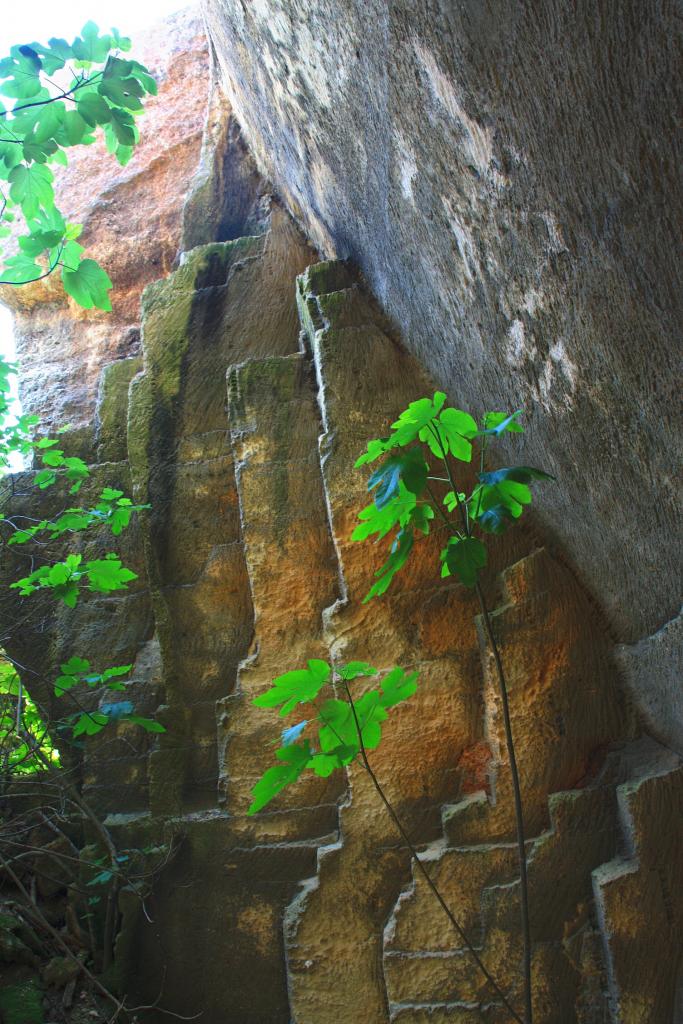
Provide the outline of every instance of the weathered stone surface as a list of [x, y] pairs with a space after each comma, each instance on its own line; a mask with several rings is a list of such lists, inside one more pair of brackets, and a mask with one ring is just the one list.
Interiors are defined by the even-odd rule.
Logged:
[[135, 39], [135, 57], [148, 66], [159, 82], [159, 95], [149, 99], [145, 115], [140, 119], [141, 141], [130, 163], [122, 168], [107, 152], [102, 141], [69, 154], [69, 166], [60, 172], [56, 188], [59, 205], [69, 220], [85, 225], [81, 241], [108, 272], [114, 284], [111, 314], [82, 310], [63, 295], [61, 285], [49, 278], [32, 286], [2, 289], [2, 301], [14, 309], [18, 354], [22, 364], [21, 394], [26, 411], [40, 411], [47, 429], [69, 422], [78, 427], [92, 424], [100, 374], [105, 364], [139, 353], [139, 302], [144, 286], [171, 271], [180, 246], [182, 213], [190, 182], [199, 160], [206, 106], [208, 78], [208, 52], [201, 19], [191, 7]]
[[142, 369], [142, 360], [139, 356], [119, 360], [104, 366], [101, 373], [95, 423], [95, 443], [98, 462], [118, 462], [127, 460], [127, 438], [128, 394], [131, 381]]
[[[281, 839], [314, 829], [315, 836], [328, 834], [337, 828], [337, 800], [343, 785], [341, 778], [306, 780], [279, 799], [255, 822], [242, 818], [251, 801], [251, 790], [263, 773], [264, 753], [278, 739], [284, 723], [252, 705], [253, 698], [269, 686], [273, 677], [314, 657], [327, 658], [328, 650], [322, 635], [322, 613], [337, 597], [339, 584], [336, 560], [330, 534], [317, 450], [320, 422], [311, 367], [300, 354], [247, 362], [233, 369], [229, 377], [230, 423], [236, 462], [244, 547], [254, 609], [253, 653], [240, 667], [236, 692], [223, 701], [221, 741], [226, 808], [251, 835]], [[303, 808], [303, 815], [283, 813], [285, 808]]]
[[679, 855], [683, 845], [683, 768], [679, 758], [651, 743], [640, 748], [629, 773], [627, 756], [623, 766], [614, 766], [623, 774], [632, 776], [617, 786], [619, 819], [623, 834], [617, 857], [594, 872], [593, 879], [596, 901], [606, 945], [611, 1011], [615, 1020], [633, 1024], [653, 1024], [660, 1021], [677, 1021], [680, 1008], [681, 950], [683, 946], [683, 858]]
[[[128, 992], [140, 1003], [154, 1003], [163, 981], [162, 1007], [189, 1016], [202, 1012], [202, 1018], [215, 1024], [290, 1024], [281, 921], [284, 908], [295, 892], [297, 881], [314, 870], [316, 847], [302, 843], [286, 847], [275, 845], [245, 849], [226, 816], [213, 814], [167, 824], [167, 839], [176, 834], [177, 853], [155, 887], [146, 919], [139, 900], [129, 897], [125, 905], [126, 920], [117, 948], [119, 971]], [[157, 841], [164, 827], [159, 820], [146, 823], [145, 832]], [[168, 1015], [152, 1012], [149, 1019], [161, 1021]]]
[[[147, 518], [146, 537], [151, 585], [164, 665], [169, 733], [156, 760], [157, 797], [165, 790], [171, 803], [156, 810], [215, 805], [217, 772], [214, 704], [233, 690], [238, 663], [247, 655], [253, 628], [253, 612], [242, 546], [232, 455], [227, 434], [225, 376], [228, 366], [247, 357], [292, 352], [298, 348], [298, 328], [292, 282], [311, 256], [286, 217], [274, 207], [269, 234], [194, 249], [171, 277], [149, 288], [144, 296], [143, 319], [144, 372], [132, 384], [128, 441], [136, 498], [152, 506]], [[175, 765], [165, 782], [178, 772], [178, 758], [185, 762], [183, 790], [175, 793], [162, 781], [170, 760]]]
[[[122, 725], [90, 746], [81, 769], [86, 791], [123, 848], [169, 843], [169, 857], [145, 906], [124, 890], [116, 975], [131, 1004], [152, 1003], [211, 1024], [389, 1024], [498, 1024], [509, 1019], [485, 985], [423, 881], [413, 875], [406, 850], [361, 766], [327, 780], [304, 779], [254, 818], [246, 817], [251, 787], [270, 762], [278, 721], [250, 702], [277, 673], [314, 657], [420, 669], [418, 695], [393, 713], [371, 762], [435, 878], [516, 1005], [520, 1000], [519, 882], [499, 700], [473, 593], [437, 575], [439, 537], [424, 541], [383, 600], [361, 604], [380, 557], [376, 548], [348, 541], [358, 512], [367, 502], [364, 475], [351, 469], [369, 437], [381, 434], [406, 402], [435, 386], [346, 262], [319, 263], [255, 169], [223, 96], [213, 89], [197, 180], [170, 233], [185, 250], [173, 274], [145, 290], [141, 357], [122, 350], [97, 354], [81, 377], [90, 407], [84, 407], [80, 440], [96, 462], [90, 493], [106, 482], [130, 486], [152, 509], [117, 545], [141, 577], [126, 596], [85, 601], [76, 614], [40, 607], [16, 653], [35, 657], [44, 691], [59, 661], [82, 643], [133, 664], [135, 705], [162, 720], [169, 730], [158, 743]], [[652, 1012], [671, 1020], [677, 964], [665, 951], [680, 945], [681, 887], [671, 818], [678, 813], [680, 759], [639, 734], [632, 702], [621, 688], [603, 616], [567, 566], [559, 530], [544, 536], [538, 517], [494, 542], [484, 582], [507, 671], [527, 815], [534, 952], [535, 1019], [541, 1024], [656, 1024]], [[406, 69], [418, 60], [419, 88], [431, 88], [422, 167], [404, 176], [405, 224], [399, 223], [394, 192], [379, 212], [376, 191], [395, 174], [392, 146], [358, 178], [368, 189], [353, 211], [344, 207], [347, 170], [338, 165], [340, 188], [331, 194], [315, 151], [307, 156], [317, 195], [336, 195], [337, 207], [301, 208], [300, 219], [330, 225], [329, 239], [311, 229], [330, 251], [353, 241], [364, 213], [365, 267], [389, 312], [411, 309], [415, 352], [434, 331], [426, 360], [462, 403], [504, 405], [499, 346], [482, 355], [471, 340], [495, 326], [500, 337], [519, 318], [538, 352], [516, 373], [538, 375], [534, 430], [543, 451], [567, 421], [560, 413], [563, 349], [543, 349], [539, 331], [569, 328], [561, 297], [582, 288], [570, 358], [582, 358], [606, 309], [595, 309], [577, 252], [537, 255], [544, 243], [519, 197], [532, 179], [528, 157], [504, 171], [487, 162], [475, 178], [462, 161], [495, 152], [503, 131], [477, 127], [467, 94], [452, 108], [451, 83], [424, 41], [405, 56]], [[439, 153], [456, 152], [451, 198], [461, 249], [439, 243]], [[664, 664], [656, 638], [618, 651], [635, 695]], [[328, 58], [309, 49], [304, 79], [298, 54], [291, 64], [301, 96], [315, 78], [323, 103]], [[386, 243], [405, 241], [406, 224], [413, 233], [415, 280], [406, 277], [409, 258]], [[586, 401], [604, 396], [599, 379], [591, 393], [568, 395], [586, 430]], [[581, 444], [558, 455], [566, 478], [587, 456]], [[377, 115], [373, 93], [358, 126], [358, 154]], [[457, 320], [461, 366], [442, 339], [448, 318]], [[467, 259], [474, 269], [456, 282], [447, 305], [432, 304]], [[399, 96], [403, 72], [387, 63], [387, 97]], [[243, 24], [255, 24], [276, 1], [248, 5]], [[276, 76], [269, 46], [255, 75]], [[517, 279], [503, 282], [501, 267], [508, 247]], [[328, 109], [333, 131], [348, 112], [340, 102]], [[284, 36], [292, 5], [267, 30]], [[304, 151], [315, 122], [289, 144]], [[520, 461], [534, 462], [533, 444], [523, 438]], [[529, 27], [522, 7], [516, 25], [522, 43]], [[371, 41], [387, 16], [383, 9], [367, 32]], [[104, 551], [108, 538], [89, 539], [88, 551]], [[309, 39], [303, 19], [297, 29], [302, 54]], [[664, 708], [676, 691], [661, 681]], [[387, 132], [398, 115], [396, 103], [385, 116]], [[275, 96], [286, 111], [292, 94]], [[357, 59], [372, 67], [369, 48]]]
[[658, 740], [683, 756], [683, 612], [652, 635], [632, 645], [625, 644], [617, 645], [615, 652], [617, 664], [621, 670], [625, 685], [635, 702], [641, 710], [648, 729]]
[[[539, 517], [562, 542], [576, 572], [598, 598], [620, 640], [632, 643], [656, 631], [676, 613], [680, 604], [674, 454], [681, 446], [673, 415], [682, 288], [674, 253], [682, 219], [675, 150], [680, 35], [672, 4], [607, 3], [599, 12], [561, 0], [503, 5], [480, 2], [351, 2], [202, 0], [226, 90], [256, 158], [324, 255], [353, 259], [417, 356], [458, 405], [475, 409], [525, 406], [529, 428], [527, 457], [558, 475], [558, 485], [545, 491]], [[677, 711], [674, 700], [658, 700], [657, 720], [661, 736]]]
[[267, 229], [270, 207], [270, 188], [258, 173], [255, 162], [242, 138], [240, 129], [221, 86], [214, 77], [211, 83], [209, 103], [199, 164], [192, 183], [192, 190], [183, 209], [182, 250], [188, 251], [200, 245], [231, 240], [248, 235], [259, 234]]

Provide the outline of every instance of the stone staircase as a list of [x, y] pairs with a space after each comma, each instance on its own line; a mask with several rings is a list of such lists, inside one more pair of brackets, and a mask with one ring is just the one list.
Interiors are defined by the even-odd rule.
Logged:
[[[625, 792], [638, 793], [655, 778], [671, 800], [680, 776], [680, 759], [651, 740], [638, 738], [634, 719], [619, 690], [605, 635], [589, 602], [569, 572], [545, 550], [503, 551], [488, 589], [500, 595], [493, 622], [505, 662], [524, 793], [533, 941], [534, 1012], [538, 1024], [603, 1024], [606, 1020], [655, 1024], [669, 995], [636, 1016], [623, 1015], [611, 950], [619, 930], [619, 898], [613, 891], [637, 871], [634, 846], [623, 829]], [[351, 792], [340, 813], [340, 839], [319, 852], [317, 876], [307, 882], [287, 914], [286, 933], [293, 1018], [299, 1024], [324, 1024], [341, 1018], [424, 1024], [494, 1024], [511, 1019], [451, 928], [421, 876], [411, 869], [404, 885], [396, 886], [397, 876], [406, 873], [406, 858], [383, 867], [372, 844], [358, 839], [359, 824], [385, 850], [392, 832], [377, 823], [382, 811], [361, 772], [350, 771]], [[423, 846], [421, 856], [449, 905], [513, 1005], [521, 1006], [519, 883], [510, 782], [491, 656], [481, 630], [477, 640], [482, 669], [468, 668], [480, 686], [479, 742], [461, 744], [456, 777], [461, 799], [441, 806], [441, 834]], [[348, 517], [339, 496], [348, 480], [342, 473], [346, 445], [359, 451], [369, 431], [355, 431], [339, 412], [350, 403], [356, 353], [343, 332], [357, 328], [359, 311], [367, 331], [378, 330], [378, 322], [358, 300], [357, 288], [338, 265], [313, 267], [299, 281], [300, 315], [317, 374], [324, 432], [321, 441], [322, 466], [332, 531], [343, 577], [344, 599], [325, 612], [326, 637], [333, 655], [375, 658], [376, 629], [383, 638], [378, 647], [386, 654], [386, 632], [409, 663], [414, 655], [378, 611], [376, 625], [364, 614], [359, 638], [357, 596], [368, 576], [348, 538]], [[349, 951], [349, 940], [325, 938], [324, 926], [346, 896], [343, 926], [352, 931], [367, 958], [369, 943], [381, 957], [381, 976], [363, 971]], [[378, 886], [387, 900], [392, 887], [397, 896], [383, 923], [380, 949], [361, 909], [365, 899], [377, 906]], [[341, 955], [356, 992], [336, 993], [332, 951]], [[390, 789], [395, 765], [379, 752], [374, 768]], [[426, 584], [420, 575], [405, 588], [426, 620], [430, 613], [415, 591]], [[430, 685], [429, 657], [423, 649], [419, 661]], [[421, 726], [430, 733], [430, 708], [423, 705]], [[352, 421], [357, 428], [363, 399], [354, 401]], [[402, 811], [409, 822], [413, 808], [403, 795]], [[662, 853], [662, 865], [677, 862], [670, 849]], [[611, 891], [610, 916], [599, 909]], [[362, 878], [369, 869], [374, 883], [365, 889]], [[430, 834], [423, 819], [421, 836], [423, 844]], [[621, 850], [632, 849], [624, 863]], [[450, 681], [462, 688], [462, 677]]]
[[[314, 656], [420, 669], [418, 695], [392, 716], [372, 763], [443, 895], [512, 1003], [521, 1005], [518, 869], [511, 795], [495, 677], [471, 592], [434, 576], [439, 539], [425, 541], [384, 600], [361, 604], [379, 557], [371, 546], [349, 543], [358, 509], [367, 502], [364, 477], [352, 468], [358, 453], [416, 394], [428, 394], [433, 386], [403, 349], [353, 273], [341, 262], [307, 265], [312, 256], [277, 206], [266, 233], [192, 250], [172, 277], [147, 290], [143, 328], [144, 357], [106, 370], [100, 412], [98, 486], [130, 472], [137, 499], [153, 504], [149, 518], [125, 540], [140, 577], [139, 593], [119, 599], [110, 640], [134, 666], [134, 699], [163, 719], [169, 729], [153, 752], [123, 725], [107, 747], [91, 746], [85, 782], [122, 847], [169, 841], [176, 851], [146, 908], [126, 898], [116, 961], [126, 987], [142, 1003], [158, 997], [158, 979], [166, 976], [164, 1004], [190, 1016], [200, 995], [207, 1024], [443, 1024], [498, 1024], [509, 1019], [408, 858], [365, 773], [354, 764], [345, 777], [303, 780], [253, 819], [246, 816], [252, 786], [268, 764], [279, 723], [251, 703], [275, 674]], [[494, 545], [485, 584], [507, 675], [524, 792], [534, 945], [535, 1022], [543, 1024], [669, 1024], [677, 968], [668, 953], [681, 945], [677, 835], [683, 777], [679, 759], [639, 733], [618, 683], [605, 630], [572, 574], [523, 526]], [[54, 652], [79, 641], [71, 620], [57, 623]]]
[[[660, 848], [654, 865], [643, 829], [642, 811], [651, 820], [654, 805], [667, 812], [663, 820], [677, 823], [679, 844], [683, 789], [683, 769], [677, 755], [645, 738], [609, 755], [600, 776], [585, 788], [553, 794], [549, 800], [550, 828], [527, 844], [534, 957], [535, 1021], [545, 1022], [671, 1021], [672, 994], [652, 977], [649, 999], [635, 1006], [630, 990], [641, 990], [646, 956], [630, 925], [640, 912], [668, 898], [670, 929], [660, 938], [663, 956], [676, 945], [671, 910], [673, 894], [680, 891], [680, 867], [665, 869], [676, 861]], [[418, 872], [401, 894], [384, 932], [384, 970], [391, 1020], [409, 1024], [510, 1020], [463, 944], [455, 941], [447, 920], [435, 918], [433, 896]], [[520, 1006], [519, 970], [522, 954], [519, 923], [519, 890], [516, 847], [506, 842], [459, 845], [458, 824], [463, 817], [485, 815], [489, 799], [482, 793], [443, 811], [444, 837], [421, 854], [438, 886], [488, 968], [515, 1006]], [[590, 907], [594, 893], [598, 914]], [[623, 852], [610, 860], [615, 849]]]

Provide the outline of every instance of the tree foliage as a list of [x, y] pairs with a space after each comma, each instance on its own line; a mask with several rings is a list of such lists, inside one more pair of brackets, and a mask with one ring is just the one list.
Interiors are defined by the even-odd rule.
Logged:
[[[516, 521], [532, 500], [530, 483], [551, 478], [546, 472], [521, 465], [487, 471], [485, 463], [493, 442], [506, 433], [521, 434], [520, 413], [487, 412], [479, 424], [469, 413], [445, 406], [446, 394], [437, 391], [433, 397], [414, 400], [392, 425], [389, 436], [371, 440], [355, 464], [355, 469], [382, 460], [369, 476], [368, 487], [374, 501], [359, 513], [359, 524], [352, 535], [353, 541], [390, 538], [388, 555], [364, 601], [383, 595], [410, 557], [417, 535], [428, 536], [435, 524], [448, 526], [448, 536], [440, 555], [440, 576], [453, 576], [466, 587], [475, 587], [487, 562], [486, 540], [489, 534], [499, 534]], [[414, 694], [417, 688], [417, 674], [395, 667], [374, 690], [366, 690], [355, 699], [348, 683], [361, 676], [382, 676], [374, 667], [355, 661], [335, 672], [326, 662], [311, 660], [306, 668], [287, 672], [275, 679], [270, 689], [253, 701], [258, 708], [280, 708], [279, 715], [286, 716], [303, 705], [313, 706], [313, 714], [283, 732], [277, 765], [269, 769], [255, 787], [249, 814], [255, 814], [307, 769], [323, 777], [349, 764], [364, 751], [378, 747], [388, 710]], [[469, 494], [457, 489], [453, 460], [469, 464], [477, 453], [480, 459], [477, 480]], [[338, 691], [342, 684], [347, 699], [332, 696], [319, 706], [318, 700], [325, 687]]]
[[[441, 577], [453, 576], [466, 587], [475, 587], [487, 562], [488, 536], [505, 532], [532, 502], [531, 483], [553, 478], [544, 471], [523, 465], [490, 470], [485, 469], [493, 443], [506, 433], [521, 434], [520, 413], [487, 412], [479, 424], [469, 413], [445, 406], [446, 394], [437, 391], [433, 397], [413, 401], [392, 426], [390, 436], [371, 440], [356, 464], [356, 469], [384, 458], [368, 480], [368, 489], [376, 491], [373, 503], [359, 513], [360, 523], [351, 538], [360, 542], [377, 533], [379, 540], [392, 533], [388, 555], [364, 601], [385, 593], [397, 572], [407, 563], [417, 534], [429, 535], [436, 519], [448, 528], [448, 539], [440, 554]], [[479, 472], [469, 494], [456, 487], [454, 463], [471, 463], [478, 456]], [[443, 483], [449, 484], [443, 494]]]
[[[0, 539], [9, 547], [30, 548], [33, 570], [9, 585], [25, 599], [44, 592], [73, 609], [84, 592], [107, 594], [125, 590], [137, 577], [114, 551], [101, 558], [87, 559], [75, 551], [51, 562], [46, 556], [51, 541], [68, 539], [95, 530], [106, 530], [117, 538], [130, 523], [131, 517], [149, 506], [136, 505], [121, 490], [105, 486], [93, 506], [69, 506], [60, 509], [50, 520], [12, 514], [0, 515]], [[73, 739], [98, 733], [110, 722], [128, 720], [150, 732], [165, 731], [157, 721], [136, 715], [132, 700], [105, 701], [106, 693], [126, 691], [124, 679], [130, 673], [131, 665], [93, 669], [90, 659], [98, 652], [86, 652], [90, 657], [73, 656], [61, 665], [61, 673], [54, 683], [54, 693], [71, 706], [60, 721], [50, 723], [51, 735], [40, 723], [47, 720], [45, 709], [40, 710], [21, 686], [18, 675], [9, 663], [0, 662], [0, 691], [4, 705], [4, 732], [0, 732], [0, 752], [34, 747], [34, 757], [24, 758], [23, 753], [5, 756], [5, 769], [19, 764], [22, 772], [41, 770], [49, 764], [54, 735], [67, 732]], [[37, 436], [39, 417], [27, 415], [16, 417], [11, 412], [11, 378], [17, 368], [0, 359], [0, 478], [8, 474], [17, 455], [25, 459], [33, 458], [38, 468], [33, 473], [33, 484], [40, 490], [53, 488], [69, 497], [78, 493], [91, 473], [83, 459], [65, 454], [57, 439]], [[84, 708], [78, 694], [95, 688], [102, 695], [97, 712]], [[59, 509], [58, 493], [55, 503]]]
[[13, 46], [0, 65], [0, 241], [13, 235], [12, 223], [18, 216], [24, 231], [18, 235], [18, 250], [5, 257], [0, 284], [22, 285], [58, 272], [65, 291], [84, 309], [111, 310], [109, 295], [112, 283], [105, 270], [87, 256], [78, 241], [82, 226], [68, 223], [55, 203], [55, 167], [68, 164], [67, 149], [94, 143], [101, 129], [109, 151], [124, 166], [130, 159], [140, 134], [135, 120], [144, 109], [144, 96], [157, 93], [155, 80], [141, 63], [123, 56], [132, 44], [115, 29], [103, 35], [91, 20], [72, 42], [53, 37], [44, 45], [36, 42]]
[[[266, 708], [280, 707], [279, 715], [283, 717], [307, 707], [310, 716], [282, 731], [282, 744], [276, 753], [278, 764], [268, 769], [253, 790], [253, 800], [248, 813], [252, 815], [259, 811], [287, 786], [295, 781], [307, 770], [322, 778], [349, 764], [364, 750], [374, 750], [382, 739], [382, 727], [391, 709], [414, 694], [417, 689], [417, 672], [407, 673], [397, 666], [385, 676], [366, 662], [350, 662], [336, 671], [323, 660], [309, 660], [306, 668], [287, 672], [273, 680], [272, 687], [253, 701], [256, 706]], [[349, 683], [362, 677], [379, 679], [379, 685], [365, 691], [354, 700], [350, 695]], [[349, 696], [349, 700], [339, 700], [334, 694], [341, 684]], [[317, 703], [326, 690], [330, 695], [321, 703]]]

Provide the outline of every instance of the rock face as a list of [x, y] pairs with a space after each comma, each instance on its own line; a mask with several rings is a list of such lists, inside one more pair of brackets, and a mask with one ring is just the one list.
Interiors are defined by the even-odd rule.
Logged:
[[106, 268], [114, 284], [111, 314], [82, 310], [64, 295], [59, 284], [49, 279], [29, 287], [1, 289], [1, 300], [15, 311], [15, 332], [22, 375], [22, 400], [26, 411], [39, 411], [47, 428], [69, 423], [76, 427], [92, 425], [101, 370], [107, 364], [139, 353], [140, 296], [146, 285], [170, 272], [181, 244], [182, 210], [199, 157], [206, 112], [209, 78], [208, 47], [198, 11], [190, 9], [135, 38], [135, 57], [148, 66], [158, 82], [158, 96], [149, 98], [145, 115], [140, 119], [141, 141], [127, 167], [120, 167], [101, 142], [69, 152], [69, 167], [60, 172], [57, 184], [60, 207], [69, 221], [83, 224], [82, 245]]
[[[544, 499], [541, 518], [552, 534], [560, 537], [575, 571], [599, 600], [618, 639], [632, 646], [661, 629], [680, 609], [674, 452], [681, 446], [673, 410], [681, 326], [681, 280], [674, 253], [682, 219], [674, 141], [681, 38], [672, 5], [610, 2], [596, 9], [558, 0], [503, 5], [485, 2], [349, 2], [202, 0], [229, 99], [260, 165], [324, 255], [353, 259], [412, 351], [463, 408], [523, 407], [530, 430], [529, 459], [556, 474], [559, 483]], [[652, 697], [645, 661], [632, 672], [633, 688], [659, 737], [670, 742], [672, 718], [683, 722], [679, 680], [670, 644], [658, 637], [658, 665], [666, 678]]]
[[[507, 760], [491, 659], [471, 590], [433, 576], [438, 537], [426, 541], [383, 600], [361, 604], [378, 561], [374, 549], [349, 542], [358, 511], [367, 503], [365, 480], [352, 466], [369, 437], [380, 435], [408, 401], [435, 387], [424, 365], [407, 348], [350, 263], [319, 258], [259, 174], [224, 95], [212, 93], [202, 148], [191, 148], [197, 172], [188, 195], [177, 193], [159, 253], [176, 238], [182, 253], [172, 272], [147, 287], [130, 324], [141, 335], [141, 354], [94, 352], [82, 388], [64, 403], [84, 400], [81, 441], [93, 460], [92, 490], [119, 483], [151, 507], [118, 547], [140, 578], [125, 595], [85, 597], [74, 611], [40, 607], [9, 647], [10, 654], [33, 670], [31, 689], [45, 697], [61, 659], [82, 649], [105, 651], [108, 663], [133, 663], [131, 700], [163, 721], [168, 731], [152, 742], [126, 723], [107, 728], [86, 750], [83, 789], [124, 849], [169, 844], [171, 852], [144, 907], [132, 891], [121, 891], [115, 977], [131, 1004], [153, 1005], [212, 1024], [478, 1024], [510, 1020], [418, 874], [360, 764], [328, 779], [302, 779], [254, 818], [246, 815], [252, 787], [269, 763], [279, 723], [251, 702], [278, 673], [314, 657], [419, 669], [419, 693], [390, 719], [371, 763], [445, 897], [509, 999], [520, 1004], [519, 882]], [[682, 863], [683, 768], [680, 756], [652, 737], [662, 705], [644, 722], [628, 695], [638, 671], [666, 675], [656, 643], [619, 647], [558, 542], [532, 522], [494, 543], [484, 581], [510, 686], [511, 715], [521, 769], [529, 863], [536, 1024], [661, 1024], [675, 1020], [683, 943]], [[21, 313], [24, 351], [38, 364], [47, 312], [29, 300]], [[51, 308], [65, 340], [59, 359], [78, 359], [85, 343], [81, 320], [56, 303]], [[302, 20], [298, 42], [325, 103], [324, 80]], [[55, 394], [48, 388], [31, 399], [42, 413]], [[104, 552], [109, 538], [94, 536], [88, 550]], [[553, 417], [538, 406], [535, 425]], [[524, 441], [523, 460], [532, 462], [531, 442]], [[269, 7], [252, 3], [250, 19]]]

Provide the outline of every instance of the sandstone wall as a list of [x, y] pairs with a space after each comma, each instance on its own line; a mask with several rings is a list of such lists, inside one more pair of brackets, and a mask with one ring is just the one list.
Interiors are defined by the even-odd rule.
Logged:
[[[675, 121], [679, 107], [681, 37], [674, 4], [660, 0], [607, 0], [598, 4], [551, 0], [517, 2], [338, 0], [202, 0], [207, 22], [231, 103], [261, 167], [324, 255], [353, 259], [410, 348], [455, 401], [466, 408], [523, 407], [529, 429], [529, 459], [557, 474], [559, 483], [543, 501], [543, 528], [559, 539], [572, 566], [604, 609], [616, 637], [627, 646], [623, 662], [633, 692], [660, 738], [683, 749], [683, 701], [675, 652], [681, 594], [676, 459], [681, 443], [675, 396], [680, 375], [681, 277], [675, 254], [682, 222]], [[657, 683], [648, 669], [656, 657]]]
[[[519, 885], [500, 708], [471, 593], [450, 580], [435, 581], [429, 541], [383, 600], [361, 605], [378, 558], [372, 547], [348, 542], [357, 512], [367, 501], [363, 477], [351, 467], [367, 438], [381, 433], [403, 405], [435, 384], [348, 262], [320, 260], [256, 169], [225, 96], [211, 94], [202, 146], [189, 118], [188, 176], [158, 198], [164, 210], [175, 210], [158, 245], [173, 271], [149, 286], [130, 320], [141, 337], [141, 352], [94, 350], [73, 401], [81, 416], [81, 445], [93, 461], [93, 486], [122, 484], [153, 507], [125, 537], [123, 553], [140, 578], [126, 595], [84, 598], [75, 611], [38, 607], [9, 652], [31, 669], [29, 688], [46, 695], [61, 659], [84, 645], [135, 667], [129, 697], [168, 726], [157, 740], [121, 723], [88, 745], [82, 772], [84, 790], [123, 848], [169, 843], [173, 851], [144, 908], [132, 891], [121, 893], [123, 924], [116, 951], [117, 980], [131, 1003], [151, 1003], [210, 1024], [498, 1024], [507, 1019], [408, 859], [367, 778], [356, 764], [343, 776], [302, 781], [254, 818], [246, 817], [251, 787], [269, 762], [279, 723], [251, 703], [277, 672], [313, 657], [419, 668], [420, 693], [393, 716], [373, 764], [448, 900], [511, 999], [520, 999]], [[595, 599], [571, 569], [558, 537], [534, 520], [495, 544], [485, 583], [506, 668], [527, 818], [537, 1024], [672, 1024], [681, 993], [683, 769], [679, 755], [650, 737], [623, 683], [628, 658], [646, 666], [666, 697], [666, 673], [655, 638], [641, 651], [615, 644]], [[59, 366], [77, 366], [86, 342], [79, 318], [55, 303], [52, 314], [65, 339]], [[24, 353], [40, 366], [43, 309], [21, 309]], [[41, 396], [28, 377], [28, 399], [44, 413], [60, 388], [48, 376]], [[520, 460], [534, 461], [533, 433], [553, 416], [538, 404]], [[109, 538], [92, 536], [89, 551], [106, 551]], [[131, 251], [126, 241], [110, 254], [114, 265]]]

